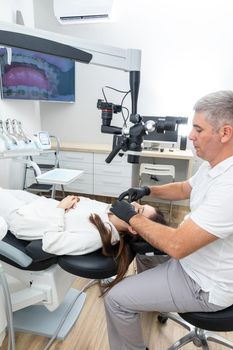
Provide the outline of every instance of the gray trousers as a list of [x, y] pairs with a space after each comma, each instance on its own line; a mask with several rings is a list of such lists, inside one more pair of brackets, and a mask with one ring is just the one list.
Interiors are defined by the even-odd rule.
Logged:
[[126, 277], [109, 291], [106, 295], [104, 299], [110, 350], [145, 350], [146, 348], [143, 339], [140, 318], [140, 313], [145, 311], [172, 312], [205, 311], [217, 311], [224, 307], [214, 305], [208, 302], [208, 293], [202, 291], [199, 285], [194, 282], [184, 271], [178, 261], [174, 259], [166, 257], [165, 262], [161, 263], [161, 256], [146, 257], [145, 255], [137, 257], [138, 274]]

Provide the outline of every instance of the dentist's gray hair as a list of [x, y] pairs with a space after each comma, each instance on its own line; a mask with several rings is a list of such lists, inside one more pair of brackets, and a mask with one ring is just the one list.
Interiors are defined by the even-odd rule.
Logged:
[[213, 126], [216, 132], [222, 125], [228, 124], [233, 126], [233, 91], [229, 90], [222, 90], [220, 91], [214, 92], [204, 96], [197, 101], [194, 106], [194, 110], [196, 113], [203, 112], [205, 113], [206, 120]]

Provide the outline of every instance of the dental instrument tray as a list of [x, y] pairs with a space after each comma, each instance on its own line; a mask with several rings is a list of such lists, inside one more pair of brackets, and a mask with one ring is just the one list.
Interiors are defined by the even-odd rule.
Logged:
[[84, 172], [83, 170], [65, 169], [59, 168], [57, 168], [42, 174], [36, 177], [36, 178], [39, 183], [50, 184], [56, 184], [67, 185], [74, 181], [81, 176]]

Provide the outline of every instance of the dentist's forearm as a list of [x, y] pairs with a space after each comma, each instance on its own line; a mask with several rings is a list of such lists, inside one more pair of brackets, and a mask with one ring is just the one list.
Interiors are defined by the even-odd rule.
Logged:
[[157, 186], [153, 186], [149, 187], [150, 189], [150, 195], [156, 198], [167, 200], [181, 200], [188, 199], [190, 196], [191, 191], [191, 187], [187, 181], [183, 182], [178, 182]]

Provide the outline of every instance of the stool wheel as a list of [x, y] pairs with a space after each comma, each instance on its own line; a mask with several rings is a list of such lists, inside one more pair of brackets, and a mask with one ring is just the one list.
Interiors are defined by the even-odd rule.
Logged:
[[157, 318], [160, 324], [165, 324], [166, 323], [168, 318], [164, 316], [160, 315], [159, 314]]
[[194, 338], [193, 343], [196, 347], [202, 347], [202, 344], [200, 340], [199, 339], [195, 339]]

